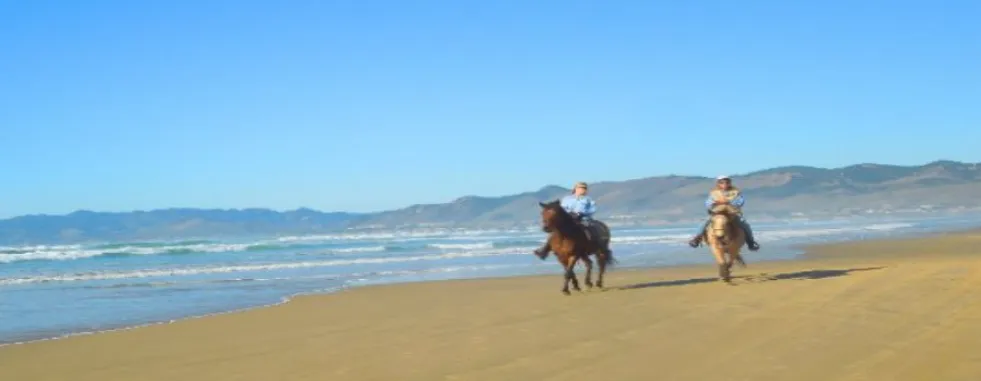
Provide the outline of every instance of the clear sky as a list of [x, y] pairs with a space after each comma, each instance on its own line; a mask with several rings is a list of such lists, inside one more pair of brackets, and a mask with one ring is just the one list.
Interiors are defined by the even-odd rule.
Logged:
[[118, 211], [172, 207], [310, 207], [327, 210], [368, 211], [450, 200], [465, 194], [500, 195], [578, 181], [618, 180], [656, 175], [737, 173], [781, 165], [839, 166], [864, 162], [920, 164], [939, 159], [981, 162], [981, 1], [579, 1], [575, 0], [415, 1], [107, 1], [0, 0], [0, 217], [31, 213], [64, 213], [79, 209]]

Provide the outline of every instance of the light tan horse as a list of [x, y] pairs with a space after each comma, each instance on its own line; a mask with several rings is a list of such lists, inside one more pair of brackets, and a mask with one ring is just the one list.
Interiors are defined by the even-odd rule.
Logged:
[[731, 270], [733, 263], [738, 263], [745, 268], [745, 263], [740, 253], [745, 241], [745, 233], [736, 222], [738, 211], [729, 205], [717, 205], [710, 210], [711, 220], [706, 229], [706, 234], [708, 245], [716, 260], [719, 270], [719, 276], [721, 280], [728, 283], [731, 279]]

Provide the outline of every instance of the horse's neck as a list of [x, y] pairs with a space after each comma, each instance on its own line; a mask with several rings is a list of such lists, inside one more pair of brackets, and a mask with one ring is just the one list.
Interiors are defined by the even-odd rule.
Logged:
[[[732, 215], [726, 215], [725, 221], [721, 227], [724, 232], [724, 236], [728, 239], [733, 239], [737, 237], [739, 233], [738, 226], [735, 219], [736, 217]], [[716, 229], [715, 223], [713, 220], [709, 229]]]
[[581, 229], [579, 227], [575, 222], [571, 220], [564, 220], [557, 224], [557, 230], [566, 236], [574, 236], [581, 233]]

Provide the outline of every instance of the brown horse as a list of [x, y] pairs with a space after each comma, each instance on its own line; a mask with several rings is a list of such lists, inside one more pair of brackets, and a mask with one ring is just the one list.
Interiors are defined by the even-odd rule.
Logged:
[[711, 218], [710, 224], [706, 228], [706, 236], [709, 247], [714, 256], [718, 266], [720, 279], [727, 283], [731, 281], [731, 270], [733, 263], [738, 263], [743, 267], [747, 266], [740, 253], [745, 241], [745, 234], [736, 222], [737, 212], [726, 204], [714, 207], [710, 212]]
[[[560, 202], [557, 200], [547, 203], [538, 202], [541, 208], [542, 226], [543, 230], [548, 233], [548, 246], [565, 270], [562, 292], [568, 296], [570, 281], [575, 290], [581, 291], [574, 270], [577, 261], [581, 260], [586, 265], [586, 274], [585, 285], [589, 288], [593, 287], [592, 278], [593, 263], [588, 256], [592, 254], [596, 255], [599, 268], [599, 273], [596, 285], [602, 289], [604, 276], [607, 267], [615, 263], [612, 252], [609, 247], [610, 237], [610, 230], [604, 223], [594, 220], [590, 223], [590, 237], [573, 216], [568, 213], [561, 207]], [[545, 259], [549, 252], [543, 252], [540, 258]]]

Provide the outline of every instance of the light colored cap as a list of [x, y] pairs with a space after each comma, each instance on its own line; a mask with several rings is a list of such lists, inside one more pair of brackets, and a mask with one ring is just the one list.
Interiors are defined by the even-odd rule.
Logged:
[[716, 181], [727, 180], [731, 180], [731, 177], [727, 175], [721, 175], [716, 178]]
[[588, 188], [587, 184], [584, 182], [578, 182], [574, 185], [573, 189], [580, 188]]

